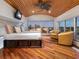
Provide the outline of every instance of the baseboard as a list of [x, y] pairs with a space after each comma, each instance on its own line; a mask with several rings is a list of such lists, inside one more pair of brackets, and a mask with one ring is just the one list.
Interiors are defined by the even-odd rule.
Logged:
[[78, 52], [79, 52], [79, 48], [74, 46], [74, 47], [71, 48], [73, 49]]
[[74, 40], [73, 45], [79, 48], [79, 41], [75, 41]]

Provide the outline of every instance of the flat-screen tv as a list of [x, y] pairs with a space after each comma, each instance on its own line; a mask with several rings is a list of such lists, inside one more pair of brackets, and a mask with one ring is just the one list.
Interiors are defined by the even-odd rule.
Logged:
[[19, 20], [21, 20], [22, 16], [22, 13], [18, 10], [16, 10], [14, 14], [14, 18], [15, 18]]

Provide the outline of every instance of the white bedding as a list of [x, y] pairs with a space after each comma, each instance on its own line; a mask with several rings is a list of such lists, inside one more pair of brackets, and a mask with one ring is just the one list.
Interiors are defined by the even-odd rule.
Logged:
[[41, 38], [41, 33], [39, 32], [33, 32], [35, 33], [31, 32], [26, 32], [28, 33], [17, 33], [7, 34], [4, 36], [5, 40], [40, 40]]

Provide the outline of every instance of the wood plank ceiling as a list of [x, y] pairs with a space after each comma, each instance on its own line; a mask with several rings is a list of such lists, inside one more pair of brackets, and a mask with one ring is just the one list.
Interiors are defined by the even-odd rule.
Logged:
[[41, 9], [34, 6], [34, 4], [38, 3], [38, 0], [4, 0], [7, 2], [12, 6], [17, 9], [19, 9], [24, 16], [28, 16], [33, 15], [32, 11], [34, 10], [36, 15], [37, 14], [43, 14], [52, 15], [50, 16], [56, 17], [62, 14], [72, 8], [76, 6], [77, 5], [79, 5], [79, 0], [51, 0], [51, 3], [50, 4], [52, 5], [50, 9], [51, 11], [51, 13], [50, 14], [45, 10], [41, 10]]

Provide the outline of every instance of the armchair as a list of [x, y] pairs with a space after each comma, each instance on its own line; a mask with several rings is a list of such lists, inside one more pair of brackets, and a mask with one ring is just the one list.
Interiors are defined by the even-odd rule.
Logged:
[[51, 34], [51, 38], [58, 39], [58, 35], [60, 31], [58, 30], [53, 30], [49, 33]]
[[72, 42], [74, 38], [72, 37], [74, 37], [73, 33], [74, 35], [73, 31], [68, 31], [70, 32], [65, 32], [58, 34], [58, 43], [64, 45], [72, 45]]

